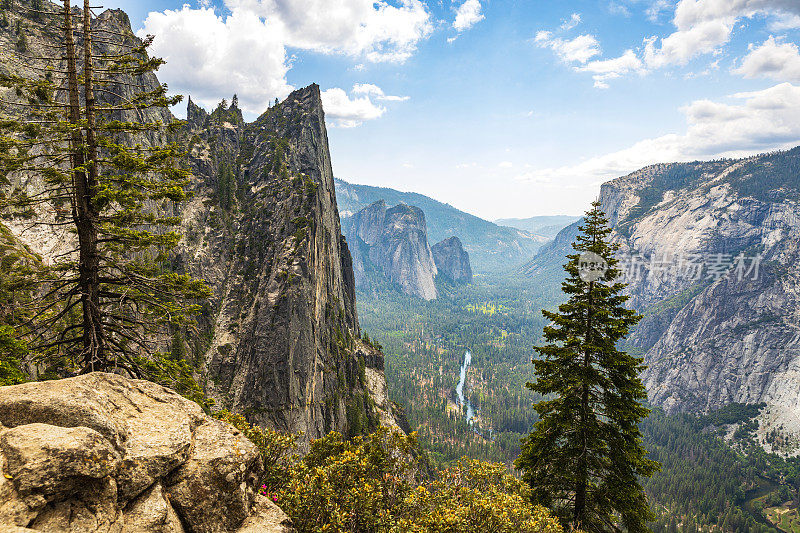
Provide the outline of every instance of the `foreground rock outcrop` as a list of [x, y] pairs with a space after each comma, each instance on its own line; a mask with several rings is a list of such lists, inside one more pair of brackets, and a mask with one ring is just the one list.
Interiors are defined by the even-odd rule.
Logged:
[[0, 531], [92, 532], [139, 533], [289, 532], [292, 526], [284, 513], [266, 498], [257, 493], [259, 477], [264, 466], [256, 447], [232, 426], [206, 416], [196, 404], [167, 389], [147, 381], [127, 379], [114, 374], [94, 373], [79, 377], [0, 388]]

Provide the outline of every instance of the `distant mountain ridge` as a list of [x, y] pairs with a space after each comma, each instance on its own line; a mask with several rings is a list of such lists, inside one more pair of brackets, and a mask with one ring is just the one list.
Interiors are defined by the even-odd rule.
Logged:
[[403, 204], [416, 206], [425, 213], [429, 242], [435, 243], [454, 236], [458, 237], [469, 256], [474, 272], [493, 273], [509, 271], [532, 259], [535, 253], [549, 238], [518, 229], [499, 225], [459, 210], [454, 207], [418, 193], [404, 192], [389, 188], [352, 184], [337, 178], [335, 184], [339, 212], [344, 219], [379, 200], [384, 200], [389, 207]]
[[538, 235], [552, 239], [565, 227], [577, 221], [580, 217], [567, 215], [554, 215], [550, 216], [537, 216], [526, 218], [504, 218], [495, 220], [494, 223], [503, 226], [512, 227]]
[[[619, 253], [629, 277], [629, 304], [645, 316], [628, 340], [628, 348], [644, 355], [646, 368], [643, 377], [651, 401], [670, 411], [706, 412], [729, 403], [767, 403], [768, 429], [783, 427], [800, 433], [800, 226], [800, 147], [790, 150], [759, 155], [743, 159], [653, 165], [602, 185], [600, 200], [614, 230], [612, 237], [621, 247]], [[566, 228], [523, 269], [541, 285], [555, 283], [563, 277], [561, 265], [577, 232], [578, 222]]]

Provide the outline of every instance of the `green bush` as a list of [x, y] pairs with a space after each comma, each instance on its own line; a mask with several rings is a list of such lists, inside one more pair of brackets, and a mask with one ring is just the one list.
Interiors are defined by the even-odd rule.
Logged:
[[327, 531], [340, 533], [381, 532], [391, 533], [432, 532], [562, 533], [560, 524], [546, 509], [531, 505], [528, 489], [518, 480], [508, 473], [503, 465], [464, 459], [451, 468], [440, 472], [434, 481], [420, 483], [417, 478], [419, 453], [415, 434], [407, 435], [385, 428], [381, 428], [373, 434], [348, 441], [335, 432], [312, 442], [308, 455], [294, 466], [289, 483], [274, 498], [292, 520], [299, 532]]
[[280, 433], [267, 428], [263, 428], [249, 424], [243, 415], [232, 413], [226, 409], [214, 413], [215, 418], [227, 422], [239, 430], [252, 442], [257, 446], [264, 464], [264, 472], [261, 482], [261, 491], [266, 495], [272, 495], [289, 483], [293, 467], [298, 460], [294, 453], [296, 449], [296, 435]]

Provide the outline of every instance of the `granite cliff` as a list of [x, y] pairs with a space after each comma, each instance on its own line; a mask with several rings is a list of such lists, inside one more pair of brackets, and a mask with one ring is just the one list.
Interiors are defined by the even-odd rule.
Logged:
[[472, 280], [472, 271], [469, 258], [469, 254], [465, 251], [459, 238], [455, 236], [444, 240], [436, 244], [431, 248], [436, 266], [440, 275], [444, 276], [449, 280], [458, 283], [470, 283]]
[[[194, 175], [190, 184], [193, 199], [170, 214], [181, 218], [183, 237], [172, 268], [206, 280], [214, 293], [198, 318], [200, 331], [190, 341], [187, 354], [197, 368], [207, 394], [221, 406], [246, 414], [250, 422], [292, 432], [303, 431], [305, 442], [334, 430], [347, 434], [361, 433], [380, 423], [394, 424], [393, 407], [386, 397], [383, 376], [383, 354], [362, 341], [355, 305], [355, 284], [350, 253], [342, 236], [319, 86], [313, 85], [296, 91], [249, 124], [244, 121], [235, 99], [208, 113], [189, 99], [186, 125], [176, 138], [188, 147], [188, 162]], [[58, 253], [70, 234], [10, 219], [6, 224], [13, 239], [44, 260]], [[110, 34], [104, 51], [114, 52], [114, 38], [136, 43], [126, 14], [118, 9], [99, 14], [94, 25]], [[18, 63], [14, 58], [16, 44], [11, 31], [0, 31], [0, 68], [32, 77], [43, 65]], [[30, 54], [46, 57], [49, 44], [59, 37], [42, 21], [23, 19]], [[154, 87], [159, 83], [154, 75], [134, 77], [119, 86]], [[35, 191], [39, 184], [35, 176], [22, 174], [14, 185]], [[136, 141], [152, 145], [167, 139], [148, 132]], [[170, 122], [174, 118], [166, 111], [145, 118]], [[7, 15], [13, 20], [25, 17], [13, 10]]]
[[437, 274], [437, 269], [431, 249], [428, 244], [425, 216], [421, 209], [403, 204], [388, 209], [384, 200], [380, 200], [349, 217], [345, 223], [345, 234], [354, 251], [354, 268], [357, 287], [362, 288], [370, 287], [374, 280], [372, 276], [376, 274], [398, 287], [407, 294], [430, 300], [437, 298], [437, 292], [434, 280]]
[[[614, 230], [613, 239], [621, 245], [620, 256], [629, 284], [630, 305], [645, 316], [628, 340], [628, 348], [643, 354], [647, 368], [643, 375], [651, 401], [671, 411], [705, 412], [732, 402], [767, 403], [764, 430], [782, 425], [786, 429], [800, 431], [800, 290], [800, 147], [790, 151], [765, 154], [746, 159], [655, 165], [602, 185], [600, 200]], [[562, 231], [553, 243], [545, 247], [525, 270], [535, 278], [553, 282], [578, 228], [576, 223]]]

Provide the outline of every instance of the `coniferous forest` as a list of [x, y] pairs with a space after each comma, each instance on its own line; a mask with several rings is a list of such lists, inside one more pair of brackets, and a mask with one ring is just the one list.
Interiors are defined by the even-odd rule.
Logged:
[[[797, 332], [800, 273], [800, 90], [798, 83], [800, 10], [793, 2], [635, 1], [580, 3], [395, 0], [208, 2], [166, 8], [147, 0], [129, 13], [71, 1], [0, 0], [0, 530], [93, 532], [578, 533], [800, 533], [800, 336]], [[730, 95], [725, 102], [673, 100], [714, 84]], [[602, 112], [588, 107], [574, 80], [590, 72], [593, 80]], [[678, 104], [687, 131], [674, 134], [675, 120], [651, 107], [660, 98]], [[610, 132], [650, 136], [623, 150]], [[600, 34], [621, 21], [627, 30], [601, 44]], [[612, 94], [634, 72], [641, 86]], [[652, 115], [667, 129], [647, 129], [639, 118]], [[647, 34], [619, 47], [637, 27]]]

